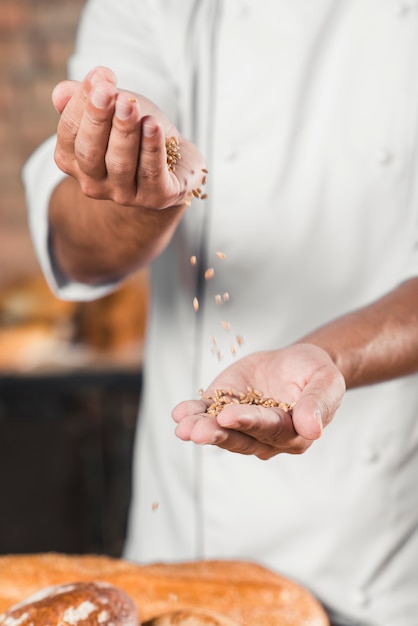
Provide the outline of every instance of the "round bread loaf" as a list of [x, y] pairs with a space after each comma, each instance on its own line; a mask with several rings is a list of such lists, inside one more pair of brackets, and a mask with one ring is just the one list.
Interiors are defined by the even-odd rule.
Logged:
[[123, 591], [107, 583], [101, 582], [75, 582], [44, 588], [9, 609], [4, 613], [0, 615], [0, 626], [140, 626], [137, 609], [131, 598]]
[[[39, 614], [32, 621], [21, 618], [24, 613], [15, 613], [17, 603], [39, 591], [50, 594], [45, 588], [58, 585], [78, 587], [79, 583], [94, 583], [95, 593], [110, 593], [110, 587], [96, 587], [101, 581], [113, 585], [128, 596], [128, 600], [118, 597], [128, 622], [116, 615], [112, 620], [113, 626], [134, 626], [133, 612], [125, 613], [125, 607], [130, 605], [129, 598], [133, 601], [144, 626], [331, 626], [322, 606], [310, 592], [295, 582], [253, 562], [224, 560], [204, 560], [176, 563], [135, 564], [124, 560], [94, 555], [71, 555], [47, 553], [43, 554], [0, 556], [0, 613], [5, 611], [0, 626], [55, 626], [59, 622], [41, 621]], [[99, 614], [92, 611], [88, 617], [92, 620], [74, 624], [61, 618], [59, 626], [96, 626]], [[61, 594], [64, 612], [75, 605], [72, 589], [66, 598]], [[94, 604], [100, 604], [90, 598], [85, 600]], [[30, 606], [27, 602], [20, 609]]]

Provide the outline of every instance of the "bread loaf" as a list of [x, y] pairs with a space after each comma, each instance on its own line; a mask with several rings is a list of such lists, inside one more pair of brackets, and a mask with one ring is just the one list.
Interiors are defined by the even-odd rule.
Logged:
[[123, 591], [107, 583], [101, 582], [75, 582], [44, 588], [12, 607], [0, 616], [0, 626], [140, 626], [136, 606], [130, 597]]
[[[135, 605], [144, 626], [329, 626], [329, 620], [321, 605], [311, 593], [296, 583], [254, 563], [243, 561], [217, 560], [204, 560], [171, 564], [159, 563], [143, 566], [120, 559], [91, 555], [80, 556], [50, 553], [46, 554], [0, 556], [0, 611], [6, 614], [0, 626], [29, 626], [29, 622], [20, 622], [22, 614], [10, 613], [12, 606], [39, 591], [52, 586], [69, 584], [73, 581], [98, 584], [104, 582], [114, 586], [129, 596]], [[42, 622], [39, 614], [32, 622], [32, 626], [56, 626], [56, 622]], [[114, 617], [113, 626], [131, 626], [132, 612], [127, 623]], [[60, 626], [74, 626], [71, 622], [61, 620]], [[74, 607], [74, 599], [67, 596], [67, 603]], [[129, 602], [125, 599], [120, 601], [122, 607], [129, 606]], [[81, 623], [75, 626], [93, 626], [93, 622]], [[92, 611], [91, 620], [95, 617]]]

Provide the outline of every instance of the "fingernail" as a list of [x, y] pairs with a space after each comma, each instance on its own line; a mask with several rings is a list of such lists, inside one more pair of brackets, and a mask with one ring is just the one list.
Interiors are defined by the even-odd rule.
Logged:
[[108, 105], [110, 100], [108, 95], [96, 88], [92, 91], [91, 97], [91, 101], [92, 103], [96, 108], [103, 109]]
[[320, 426], [322, 432], [323, 426], [322, 416], [320, 410], [316, 410], [314, 413], [314, 417], [317, 421]]
[[94, 85], [102, 81], [105, 81], [115, 85], [117, 81], [114, 72], [108, 68], [102, 67], [96, 67], [91, 70], [87, 76], [90, 80], [91, 84]]
[[118, 100], [116, 100], [115, 107], [115, 112], [118, 118], [122, 120], [125, 120], [129, 118], [131, 114], [132, 110], [132, 108], [130, 104], [125, 103]]
[[156, 133], [157, 127], [156, 125], [151, 123], [145, 122], [143, 125], [143, 134], [148, 137], [151, 137], [155, 135]]

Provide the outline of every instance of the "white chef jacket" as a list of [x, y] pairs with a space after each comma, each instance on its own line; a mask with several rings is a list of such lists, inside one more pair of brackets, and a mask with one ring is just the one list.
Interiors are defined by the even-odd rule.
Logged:
[[[207, 200], [198, 200], [190, 207], [167, 250], [152, 264], [151, 312], [145, 359], [144, 380], [134, 468], [134, 491], [125, 557], [142, 562], [218, 557], [252, 559], [305, 584], [324, 601], [359, 620], [387, 626], [418, 626], [418, 377], [413, 376], [348, 392], [332, 424], [303, 456], [282, 454], [266, 462], [207, 446], [199, 446], [176, 439], [170, 413], [177, 401], [193, 397], [233, 360], [255, 351], [283, 346], [338, 315], [368, 303], [418, 273], [417, 133], [418, 111], [418, 3], [387, 0], [256, 0], [91, 0], [84, 11], [75, 52], [69, 64], [69, 75], [80, 80], [94, 65], [107, 65], [115, 71], [120, 86], [150, 97], [202, 151], [208, 162]], [[68, 281], [55, 266], [48, 252], [47, 202], [52, 189], [62, 175], [52, 161], [54, 137], [39, 148], [23, 170], [36, 249], [50, 285], [62, 298], [85, 299], [101, 296], [114, 285], [94, 288]], [[215, 268], [213, 280], [201, 280], [205, 267]], [[228, 293], [230, 301], [216, 304], [214, 295]], [[202, 265], [191, 266], [189, 256], [196, 254]], [[191, 304], [197, 294], [201, 304], [197, 314]]]

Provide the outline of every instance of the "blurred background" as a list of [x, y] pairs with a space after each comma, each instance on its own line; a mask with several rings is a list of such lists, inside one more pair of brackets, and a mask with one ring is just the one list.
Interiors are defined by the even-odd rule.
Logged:
[[93, 552], [119, 556], [123, 544], [130, 493], [130, 473], [132, 444], [141, 385], [142, 345], [145, 331], [148, 294], [147, 275], [141, 271], [113, 294], [92, 303], [69, 303], [57, 300], [46, 285], [35, 257], [28, 229], [24, 192], [21, 180], [21, 168], [34, 149], [55, 130], [58, 118], [51, 104], [51, 93], [55, 84], [66, 77], [66, 63], [73, 50], [78, 19], [84, 4], [82, 0], [0, 0], [0, 296], [0, 554], [48, 551], [75, 553]]

